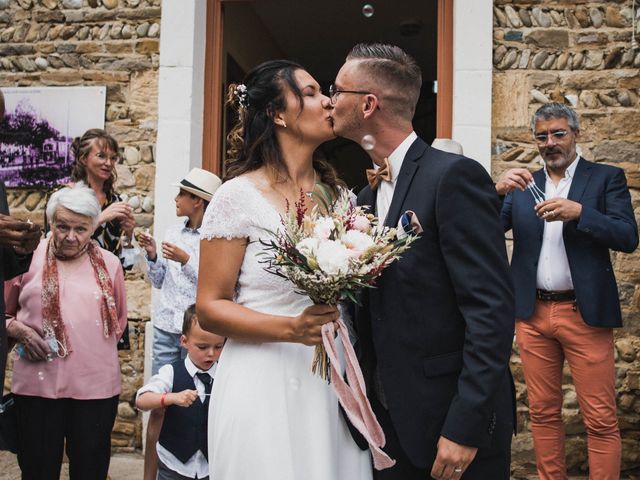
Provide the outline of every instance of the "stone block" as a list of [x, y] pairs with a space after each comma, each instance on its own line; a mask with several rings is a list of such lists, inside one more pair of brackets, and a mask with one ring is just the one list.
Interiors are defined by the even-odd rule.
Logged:
[[612, 89], [617, 86], [619, 79], [618, 77], [610, 72], [587, 72], [581, 71], [579, 72], [573, 72], [562, 76], [561, 79], [563, 89], [581, 91], [599, 89]]
[[615, 28], [625, 28], [629, 26], [629, 21], [625, 16], [621, 15], [620, 8], [614, 5], [608, 5], [606, 8], [605, 19], [607, 26]]
[[626, 377], [626, 383], [628, 390], [640, 390], [640, 370], [628, 370]]
[[133, 53], [133, 42], [129, 41], [112, 41], [104, 43], [104, 48], [107, 53], [114, 54], [128, 54]]
[[608, 42], [608, 37], [606, 33], [598, 32], [591, 32], [587, 33], [580, 33], [576, 35], [575, 40], [576, 44], [579, 46], [589, 45], [606, 46]]
[[[610, 123], [609, 136], [609, 140], [626, 140], [637, 131], [638, 125], [640, 125], [640, 110], [636, 109], [617, 109], [611, 112], [609, 118]], [[637, 144], [635, 148], [639, 150]], [[636, 134], [636, 143], [638, 139]]]
[[81, 54], [85, 54], [103, 52], [104, 50], [103, 44], [93, 41], [82, 41], [75, 44], [75, 49], [76, 53]]
[[530, 78], [528, 74], [524, 72], [509, 72], [509, 73], [493, 76], [492, 128], [496, 129], [507, 127], [526, 127], [528, 123], [528, 109], [526, 102], [520, 101], [514, 102], [514, 98], [526, 98], [528, 94]]
[[149, 284], [142, 280], [135, 281], [127, 281], [127, 292], [128, 316], [130, 319], [141, 320], [145, 320], [150, 318], [150, 310], [151, 288]]
[[125, 419], [135, 419], [138, 415], [128, 402], [120, 402], [118, 406], [118, 416], [121, 417]]
[[126, 436], [130, 436], [134, 434], [135, 430], [134, 424], [116, 419], [113, 429], [113, 433], [118, 433], [122, 434]]
[[136, 42], [135, 45], [135, 52], [141, 54], [159, 53], [159, 40], [155, 39], [144, 39]]
[[569, 43], [569, 34], [567, 30], [553, 30], [550, 29], [546, 30], [533, 30], [525, 36], [525, 42], [544, 48], [558, 48], [560, 49], [568, 47]]
[[119, 58], [105, 67], [110, 70], [120, 70], [132, 72], [136, 72], [143, 71], [151, 69], [151, 62], [147, 57], [143, 56], [132, 56], [128, 57]]
[[633, 362], [636, 359], [638, 347], [634, 343], [631, 338], [620, 338], [615, 343], [615, 347], [621, 359], [629, 363]]
[[155, 177], [155, 166], [151, 165], [144, 165], [137, 168], [134, 174], [136, 181], [136, 188], [143, 191], [152, 191], [154, 183]]

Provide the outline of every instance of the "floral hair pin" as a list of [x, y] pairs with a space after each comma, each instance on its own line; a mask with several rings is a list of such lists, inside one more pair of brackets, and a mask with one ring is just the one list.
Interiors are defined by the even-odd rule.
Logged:
[[247, 108], [249, 106], [248, 99], [248, 91], [246, 85], [240, 84], [235, 87], [234, 93], [240, 106], [243, 108]]

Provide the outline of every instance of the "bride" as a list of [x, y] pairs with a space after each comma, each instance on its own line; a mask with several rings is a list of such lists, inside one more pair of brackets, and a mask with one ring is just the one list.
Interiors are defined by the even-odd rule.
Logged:
[[313, 305], [308, 297], [295, 293], [291, 283], [265, 271], [258, 255], [264, 248], [259, 241], [280, 228], [280, 216], [302, 198], [308, 208], [313, 206], [312, 194], [318, 183], [323, 183], [336, 193], [341, 184], [330, 164], [313, 157], [315, 150], [322, 143], [333, 138], [329, 101], [313, 77], [300, 66], [292, 62], [280, 60], [265, 63], [255, 68], [231, 93], [239, 112], [239, 122], [229, 136], [230, 150], [226, 168], [226, 181], [217, 191], [208, 208], [203, 221], [197, 307], [200, 323], [207, 329], [228, 337], [215, 378], [209, 417], [209, 457], [211, 478], [218, 480], [368, 480], [372, 477], [370, 454], [356, 446], [340, 413], [336, 396], [330, 385], [310, 371], [315, 345], [321, 343], [321, 325], [338, 319], [337, 308], [325, 305]]

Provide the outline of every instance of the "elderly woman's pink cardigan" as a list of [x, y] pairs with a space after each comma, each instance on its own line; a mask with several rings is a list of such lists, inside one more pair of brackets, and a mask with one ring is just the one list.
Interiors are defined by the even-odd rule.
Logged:
[[[49, 398], [102, 399], [118, 395], [122, 389], [117, 348], [118, 337], [104, 338], [100, 309], [100, 293], [88, 255], [82, 261], [68, 276], [59, 278], [61, 315], [65, 323], [72, 351], [65, 359], [56, 357], [51, 361], [32, 362], [24, 358], [14, 360], [12, 383], [12, 391], [17, 394]], [[41, 297], [42, 277], [47, 241], [43, 239], [35, 252], [28, 272], [5, 283], [5, 296], [7, 324], [14, 320], [22, 322], [42, 334], [42, 310]], [[113, 284], [118, 318], [122, 331], [127, 323], [127, 310], [123, 271], [119, 259], [108, 251], [100, 249]]]

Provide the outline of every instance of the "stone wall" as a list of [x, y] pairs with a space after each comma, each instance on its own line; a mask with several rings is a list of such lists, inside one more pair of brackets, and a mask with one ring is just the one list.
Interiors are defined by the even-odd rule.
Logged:
[[[105, 130], [119, 140], [123, 161], [117, 167], [118, 178], [117, 189], [134, 208], [138, 225], [143, 228], [151, 227], [153, 222], [154, 156], [157, 128], [157, 98], [160, 20], [160, 0], [0, 0], [0, 86], [107, 86]], [[139, 275], [130, 272], [126, 276], [132, 349], [120, 352], [123, 382], [117, 419], [113, 435], [114, 450], [127, 451], [141, 448], [141, 416], [133, 407], [134, 394], [142, 382], [144, 370], [144, 343], [145, 321], [149, 320], [150, 288]], [[45, 191], [14, 189], [8, 193], [12, 214], [42, 223]]]
[[[582, 136], [579, 144], [585, 158], [616, 165], [625, 169], [637, 218], [640, 213], [640, 114], [638, 99], [640, 92], [640, 50], [631, 48], [632, 0], [592, 1], [494, 0], [494, 56], [492, 134], [492, 172], [495, 179], [505, 170], [513, 167], [540, 168], [541, 163], [530, 132], [529, 119], [534, 110], [549, 100], [564, 101], [573, 105], [581, 116]], [[616, 331], [615, 346], [619, 416], [623, 440], [623, 470], [630, 471], [640, 467], [640, 251], [632, 254], [612, 253], [620, 292], [625, 328]], [[565, 369], [564, 414], [568, 434], [567, 449], [568, 465], [575, 474], [586, 471], [586, 438], [568, 368]], [[531, 472], [535, 464], [529, 427], [526, 390], [518, 353], [514, 351], [512, 366], [516, 379], [520, 433], [513, 445], [515, 475]]]

